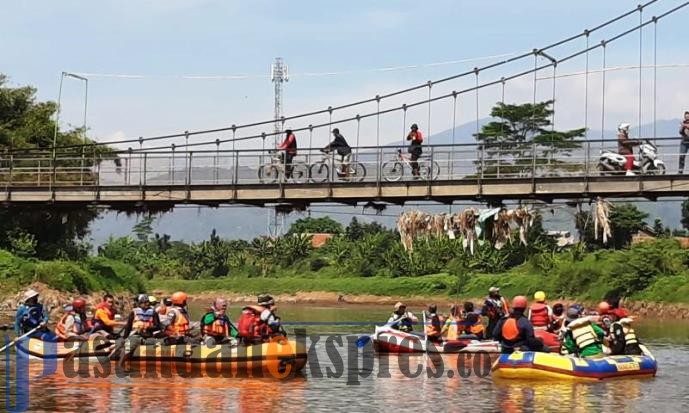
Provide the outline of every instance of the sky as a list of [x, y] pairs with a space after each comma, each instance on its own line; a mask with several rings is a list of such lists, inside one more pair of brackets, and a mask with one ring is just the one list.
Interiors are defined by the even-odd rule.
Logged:
[[[290, 81], [283, 86], [286, 116], [349, 103], [450, 76], [540, 47], [577, 34], [636, 7], [638, 1], [562, 1], [542, 0], [496, 1], [437, 0], [425, 2], [404, 0], [292, 1], [243, 0], [106, 0], [95, 2], [67, 0], [4, 1], [0, 29], [0, 72], [8, 74], [12, 86], [35, 85], [40, 100], [57, 100], [61, 71], [85, 74], [89, 80], [87, 123], [90, 135], [99, 141], [217, 128], [271, 119], [273, 115], [273, 87], [269, 78], [269, 66], [278, 55], [289, 65]], [[689, 70], [685, 44], [689, 7], [642, 31], [642, 65], [658, 63], [654, 94], [653, 69], [643, 68], [640, 81], [638, 69], [606, 72], [604, 117], [601, 73], [580, 76], [556, 78], [556, 125], [560, 129], [586, 126], [595, 130], [612, 130], [617, 123], [648, 124], [656, 119], [677, 119], [689, 106], [685, 86]], [[361, 120], [359, 140], [354, 122], [338, 125], [351, 144], [367, 145], [399, 140], [413, 121], [428, 135], [488, 116], [491, 106], [503, 98], [500, 85], [480, 90], [477, 111], [475, 94], [460, 94], [455, 108], [450, 98], [432, 104], [430, 124], [427, 105], [380, 117]], [[245, 222], [226, 211], [202, 210], [203, 219], [171, 213], [168, 220], [184, 219], [200, 227], [192, 238], [203, 239], [218, 222], [228, 220], [222, 233], [229, 235], [245, 229]], [[84, 82], [69, 78], [63, 82], [61, 126], [79, 126], [83, 123]], [[606, 46], [606, 67], [633, 66], [639, 63], [639, 32]], [[533, 101], [533, 75], [506, 81], [504, 93], [508, 104]], [[532, 58], [480, 73], [481, 84], [533, 68]], [[590, 36], [591, 46], [638, 23], [638, 12]], [[128, 231], [131, 225], [108, 213], [93, 229], [101, 241], [118, 228]], [[477, 78], [470, 76], [432, 87], [433, 97], [473, 87]], [[552, 99], [552, 68], [538, 72], [537, 100]], [[382, 101], [383, 109], [428, 98], [426, 89]], [[547, 52], [558, 59], [585, 48], [583, 37]], [[644, 20], [679, 5], [681, 0], [660, 0], [643, 11]], [[584, 55], [556, 67], [556, 75], [585, 71], [586, 60]], [[368, 113], [377, 108], [369, 104], [334, 113], [335, 119]], [[296, 128], [328, 121], [327, 115], [288, 122], [285, 126]], [[323, 146], [330, 136], [326, 128], [310, 136], [313, 146]], [[602, 68], [601, 48], [589, 53], [589, 69]], [[232, 137], [226, 132], [191, 137], [191, 143]], [[241, 131], [245, 136], [271, 130], [271, 124]], [[192, 79], [188, 76], [228, 76], [247, 75], [240, 79]], [[237, 148], [258, 148], [260, 141], [239, 143]], [[256, 228], [246, 229], [250, 233], [261, 232], [265, 219]], [[384, 71], [375, 69], [415, 66], [421, 67]], [[97, 75], [139, 75], [135, 78], [109, 77]], [[300, 133], [300, 145], [306, 145], [307, 133]], [[180, 225], [161, 224], [166, 230]], [[338, 73], [321, 77], [307, 74]]]
[[[108, 140], [216, 128], [269, 119], [273, 116], [273, 86], [268, 77], [270, 64], [277, 55], [286, 59], [292, 77], [284, 87], [284, 108], [287, 115], [335, 106], [438, 79], [542, 46], [585, 30], [637, 6], [637, 1], [582, 0], [577, 2], [525, 0], [519, 2], [442, 0], [427, 2], [400, 0], [303, 1], [155, 0], [90, 2], [65, 0], [59, 2], [36, 0], [29, 2], [5, 2], [0, 30], [0, 71], [10, 76], [12, 85], [34, 85], [41, 100], [56, 100], [61, 71], [89, 74], [87, 125], [95, 139]], [[397, 140], [413, 120], [425, 131], [438, 132], [469, 121], [477, 117], [474, 94], [460, 95], [458, 109], [447, 99], [433, 104], [430, 124], [427, 105], [409, 110], [405, 119], [401, 112], [380, 117], [380, 133], [373, 118], [360, 122], [360, 145]], [[586, 125], [601, 130], [601, 78], [597, 73], [590, 74], [587, 99], [582, 75], [556, 81], [556, 124], [566, 128]], [[654, 100], [657, 118], [677, 118], [689, 104], [689, 100], [676, 85], [689, 75], [689, 67], [658, 69], [656, 100], [653, 96], [652, 69], [642, 70], [642, 124], [652, 121]], [[639, 70], [626, 70], [606, 74], [606, 129], [623, 120], [638, 125]], [[689, 7], [658, 23], [657, 64], [689, 63], [683, 44]], [[61, 124], [66, 127], [83, 124], [84, 83], [67, 77], [63, 87]], [[637, 33], [607, 47], [606, 66], [639, 65], [638, 37]], [[533, 77], [527, 75], [505, 84], [506, 101], [519, 102], [533, 100]], [[533, 67], [533, 58], [520, 63], [480, 74], [480, 81], [491, 81]], [[478, 117], [485, 117], [502, 94], [499, 86], [481, 90]], [[639, 22], [636, 14], [591, 37], [592, 45]], [[474, 76], [433, 87], [432, 94], [439, 95], [473, 86]], [[426, 89], [382, 102], [384, 108], [427, 99]], [[642, 33], [644, 64], [652, 64], [654, 31], [650, 26]], [[682, 3], [674, 0], [661, 0], [644, 10], [644, 20]], [[555, 57], [565, 56], [586, 46], [583, 39], [549, 51]], [[583, 56], [557, 67], [558, 74], [582, 71], [586, 64]], [[536, 97], [546, 99], [552, 96], [552, 80], [539, 80]], [[334, 114], [343, 118], [373, 111], [376, 105], [368, 105]], [[327, 115], [288, 123], [292, 129], [327, 121]], [[184, 79], [188, 76], [250, 75], [244, 79]], [[313, 144], [323, 145], [329, 137], [327, 129], [314, 132]], [[600, 49], [590, 53], [590, 69], [602, 67]], [[192, 142], [231, 137], [226, 133], [192, 137]], [[415, 69], [378, 71], [372, 69], [426, 64]], [[352, 141], [356, 126], [352, 121], [341, 128]], [[144, 78], [106, 78], [97, 74], [140, 75]], [[269, 125], [244, 131], [254, 135], [273, 128]], [[331, 76], [304, 76], [324, 72], [349, 72]], [[434, 63], [470, 59], [463, 63], [427, 66]], [[260, 141], [250, 141], [240, 147], [256, 148]], [[540, 71], [539, 77], [552, 76], [552, 69]], [[499, 54], [500, 58], [473, 60]]]

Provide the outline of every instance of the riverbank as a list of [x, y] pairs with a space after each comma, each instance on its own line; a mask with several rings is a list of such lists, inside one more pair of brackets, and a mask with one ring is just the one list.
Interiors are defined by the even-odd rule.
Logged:
[[[180, 290], [187, 292], [193, 300], [210, 302], [218, 296], [225, 298], [231, 303], [254, 303], [258, 293], [270, 292], [278, 303], [301, 304], [312, 304], [328, 306], [367, 305], [393, 305], [400, 300], [411, 307], [421, 308], [432, 302], [443, 309], [454, 303], [471, 301], [480, 306], [489, 286], [499, 285], [503, 294], [508, 297], [525, 293], [530, 299], [534, 292], [544, 287], [538, 276], [500, 275], [481, 275], [469, 280], [457, 294], [457, 277], [446, 274], [438, 274], [422, 277], [405, 277], [392, 279], [384, 277], [323, 279], [289, 278], [261, 278], [210, 280], [154, 280], [149, 283], [150, 291], [159, 296], [164, 296]], [[623, 306], [638, 317], [649, 318], [689, 320], [689, 303], [677, 302], [655, 302], [632, 297], [623, 300]], [[551, 304], [558, 301], [566, 305], [576, 302], [594, 308], [602, 298], [588, 297], [551, 297], [547, 298]], [[661, 286], [651, 286], [656, 292]]]

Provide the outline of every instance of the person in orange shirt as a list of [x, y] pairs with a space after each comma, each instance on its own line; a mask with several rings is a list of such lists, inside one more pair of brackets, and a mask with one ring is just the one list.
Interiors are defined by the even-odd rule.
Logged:
[[93, 327], [90, 334], [101, 332], [100, 334], [106, 335], [109, 338], [117, 338], [118, 334], [113, 330], [117, 327], [123, 327], [126, 322], [119, 321], [115, 321], [114, 298], [112, 294], [105, 294], [102, 299], [102, 302], [96, 306], [96, 310], [92, 319]]

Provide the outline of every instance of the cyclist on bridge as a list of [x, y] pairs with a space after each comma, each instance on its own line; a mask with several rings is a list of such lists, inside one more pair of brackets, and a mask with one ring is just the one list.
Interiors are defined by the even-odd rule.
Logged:
[[411, 155], [411, 159], [412, 175], [416, 177], [420, 176], [420, 170], [418, 162], [417, 162], [422, 153], [421, 145], [423, 141], [423, 137], [422, 133], [418, 129], [418, 125], [415, 123], [411, 125], [411, 130], [407, 136], [406, 140], [411, 141], [409, 146], [408, 151]]
[[292, 162], [293, 158], [297, 155], [297, 141], [295, 135], [291, 129], [287, 129], [285, 132], [285, 138], [282, 143], [279, 144], [277, 148], [279, 150], [284, 150], [283, 158], [283, 162], [285, 166], [285, 176], [287, 179], [291, 178], [292, 170]]
[[323, 152], [336, 151], [341, 158], [342, 168], [343, 173], [346, 175], [349, 171], [348, 165], [350, 160], [352, 151], [349, 145], [346, 140], [340, 132], [338, 128], [334, 128], [332, 131], [334, 138], [329, 144], [322, 149]]

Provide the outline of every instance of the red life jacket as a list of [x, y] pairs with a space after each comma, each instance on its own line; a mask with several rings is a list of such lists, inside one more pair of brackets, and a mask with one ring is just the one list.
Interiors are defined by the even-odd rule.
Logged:
[[254, 305], [250, 305], [243, 308], [240, 317], [238, 321], [237, 328], [241, 337], [252, 339], [262, 339], [263, 337], [267, 337], [271, 335], [272, 331], [268, 325], [260, 317], [262, 312], [266, 310], [265, 307]]
[[549, 315], [550, 311], [549, 307], [543, 303], [534, 303], [530, 309], [530, 321], [534, 327], [545, 327], [549, 325], [550, 319]]

